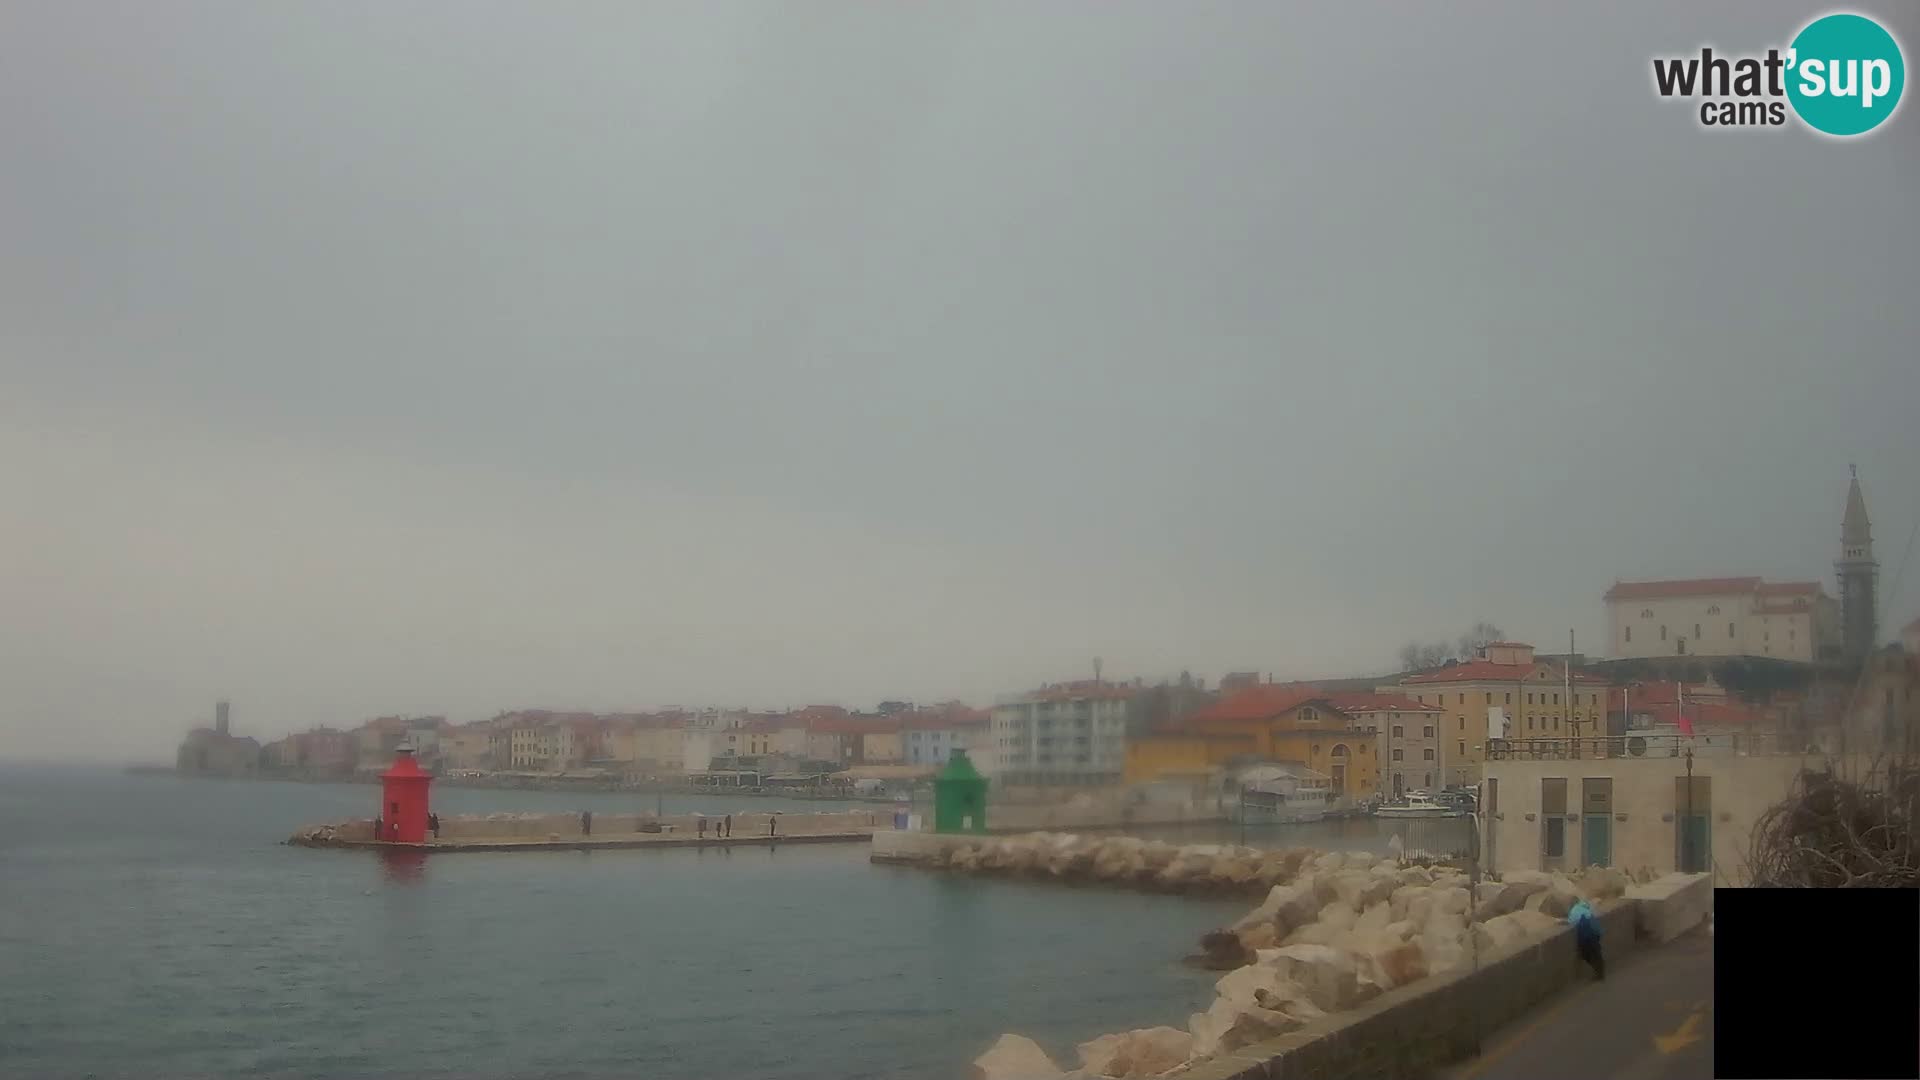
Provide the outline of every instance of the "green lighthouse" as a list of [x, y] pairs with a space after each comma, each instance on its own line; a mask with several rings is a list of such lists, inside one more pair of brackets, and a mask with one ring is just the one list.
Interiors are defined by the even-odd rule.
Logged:
[[951, 750], [948, 766], [934, 779], [934, 832], [939, 833], [986, 833], [985, 800], [988, 783], [975, 769], [963, 750]]

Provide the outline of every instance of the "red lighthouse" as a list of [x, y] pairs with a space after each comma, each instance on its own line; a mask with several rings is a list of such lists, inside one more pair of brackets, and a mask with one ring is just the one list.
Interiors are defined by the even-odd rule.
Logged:
[[404, 744], [398, 748], [395, 762], [382, 776], [383, 788], [380, 818], [382, 834], [376, 839], [406, 843], [423, 843], [428, 831], [430, 773], [419, 769], [412, 746]]

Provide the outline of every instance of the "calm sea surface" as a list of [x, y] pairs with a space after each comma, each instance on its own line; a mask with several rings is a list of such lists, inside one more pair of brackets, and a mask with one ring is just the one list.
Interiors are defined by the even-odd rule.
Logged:
[[[794, 845], [765, 849], [447, 855], [394, 864], [373, 853], [298, 849], [279, 844], [299, 824], [369, 814], [376, 799], [372, 786], [191, 780], [95, 770], [0, 767], [0, 1073], [8, 1076], [403, 1075], [708, 1078], [954, 1077], [1003, 1030], [1029, 1033], [1072, 1064], [1072, 1044], [1107, 1031], [1184, 1020], [1210, 997], [1213, 976], [1180, 965], [1202, 932], [1244, 911], [1246, 904], [947, 876], [869, 864], [865, 845]], [[434, 794], [439, 811], [652, 809], [655, 796], [443, 789]], [[832, 804], [665, 796], [667, 810], [819, 810]]]

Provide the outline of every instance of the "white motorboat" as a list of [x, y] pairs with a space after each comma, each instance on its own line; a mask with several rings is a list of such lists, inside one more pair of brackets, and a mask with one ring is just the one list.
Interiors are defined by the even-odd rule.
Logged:
[[1427, 797], [1409, 797], [1405, 802], [1384, 804], [1375, 809], [1375, 816], [1385, 818], [1440, 818], [1464, 816], [1466, 812], [1462, 809], [1439, 802]]

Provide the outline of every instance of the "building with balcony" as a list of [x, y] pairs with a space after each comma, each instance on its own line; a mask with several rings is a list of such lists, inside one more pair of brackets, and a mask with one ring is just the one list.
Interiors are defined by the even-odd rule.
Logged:
[[1118, 784], [1125, 770], [1131, 688], [1093, 681], [1052, 686], [997, 703], [991, 711], [982, 771], [1000, 784], [1027, 786]]

